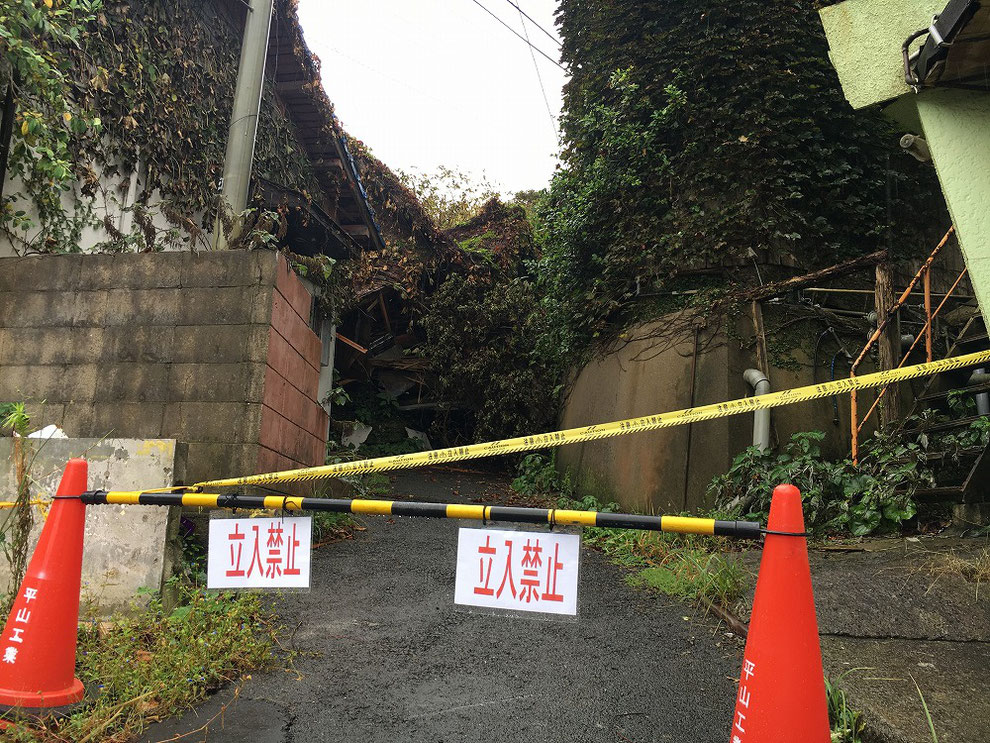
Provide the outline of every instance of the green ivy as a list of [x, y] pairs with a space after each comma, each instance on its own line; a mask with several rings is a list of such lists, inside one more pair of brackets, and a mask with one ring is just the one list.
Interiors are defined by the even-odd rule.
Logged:
[[[104, 4], [99, 0], [19, 1], [0, 9], [0, 45], [7, 60], [0, 79], [14, 79], [19, 126], [13, 136], [10, 170], [21, 182], [21, 189], [4, 197], [0, 226], [22, 252], [78, 252], [83, 229], [96, 228], [107, 235], [96, 247], [97, 251], [150, 250], [200, 243], [220, 216], [218, 193], [237, 70], [240, 30], [215, 4], [184, 0], [144, 0]], [[322, 193], [308, 159], [269, 81], [263, 97], [255, 156], [255, 173], [315, 199]], [[104, 213], [103, 205], [133, 211], [133, 229], [126, 235]], [[123, 206], [131, 173], [139, 173], [139, 198], [133, 206]]]
[[[900, 258], [930, 243], [929, 235], [946, 221], [934, 174], [897, 153], [895, 132], [877, 112], [854, 112], [844, 99], [829, 59], [826, 40], [812, 2], [792, 0], [683, 3], [670, 0], [563, 0], [558, 13], [563, 59], [572, 75], [565, 89], [562, 166], [554, 179], [542, 213], [549, 231], [539, 272], [544, 284], [544, 306], [556, 330], [545, 346], [576, 357], [595, 339], [612, 336], [634, 321], [658, 317], [638, 296], [669, 288], [671, 280], [693, 269], [724, 268], [737, 290], [758, 283], [750, 254], [809, 270], [893, 244]], [[716, 306], [703, 313], [716, 317]]]
[[560, 393], [556, 371], [534, 353], [539, 326], [540, 311], [534, 284], [524, 277], [492, 280], [455, 274], [446, 280], [431, 297], [429, 307], [421, 322], [427, 334], [426, 352], [439, 376], [440, 385], [446, 399], [457, 402], [471, 412], [473, 425], [469, 427], [475, 440], [487, 440], [551, 429], [555, 426]]

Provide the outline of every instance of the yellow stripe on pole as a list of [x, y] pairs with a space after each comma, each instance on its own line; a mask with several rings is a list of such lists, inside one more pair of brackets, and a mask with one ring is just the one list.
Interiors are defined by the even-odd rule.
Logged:
[[351, 501], [351, 512], [356, 514], [385, 515], [391, 515], [393, 501], [377, 500], [356, 499]]
[[465, 519], [484, 520], [485, 516], [485, 507], [480, 505], [448, 504], [446, 507], [446, 517], [453, 519]]
[[552, 521], [557, 524], [562, 525], [572, 525], [595, 526], [597, 522], [597, 511], [584, 511], [560, 509], [552, 509], [548, 515], [548, 522]]
[[715, 520], [702, 518], [674, 516], [661, 516], [661, 530], [667, 532], [674, 532], [686, 534], [714, 535]]
[[301, 510], [302, 506], [302, 497], [267, 496], [264, 500], [264, 507], [269, 509], [286, 510], [292, 511], [297, 510]]
[[375, 472], [390, 471], [548, 448], [682, 425], [818, 399], [855, 390], [881, 387], [898, 382], [990, 362], [990, 350], [962, 356], [772, 393], [666, 413], [565, 430], [472, 445], [334, 464], [316, 467], [202, 482], [194, 487], [233, 487], [314, 480]]
[[201, 507], [214, 508], [218, 507], [218, 494], [192, 494], [188, 493], [182, 495], [182, 505], [189, 507]]
[[106, 502], [109, 504], [134, 505], [139, 503], [139, 497], [143, 491], [111, 491], [106, 494]]

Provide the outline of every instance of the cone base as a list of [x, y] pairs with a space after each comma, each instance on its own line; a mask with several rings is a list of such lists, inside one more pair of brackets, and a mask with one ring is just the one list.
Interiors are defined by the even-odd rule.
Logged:
[[20, 711], [31, 712], [41, 712], [68, 705], [81, 701], [85, 693], [83, 685], [79, 678], [74, 678], [71, 686], [65, 689], [56, 691], [28, 692], [17, 690], [9, 690], [0, 688], [0, 707], [15, 708]]

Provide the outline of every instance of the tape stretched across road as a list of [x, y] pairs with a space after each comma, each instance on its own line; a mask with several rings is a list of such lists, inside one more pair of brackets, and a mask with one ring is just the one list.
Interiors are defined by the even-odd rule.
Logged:
[[837, 394], [886, 386], [893, 383], [990, 362], [990, 349], [972, 354], [865, 375], [677, 411], [559, 431], [471, 445], [347, 462], [315, 467], [201, 482], [193, 488], [217, 488], [307, 481], [370, 473], [391, 471], [542, 449], [671, 427], [823, 398]]

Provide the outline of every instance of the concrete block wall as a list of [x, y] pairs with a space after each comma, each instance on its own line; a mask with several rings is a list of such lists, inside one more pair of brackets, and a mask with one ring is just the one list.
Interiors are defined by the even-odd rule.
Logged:
[[220, 251], [208, 253], [175, 253], [49, 256], [0, 259], [0, 401], [27, 401], [38, 424], [56, 423], [72, 437], [116, 436], [175, 439], [188, 444], [187, 476], [191, 481], [323, 462], [326, 415], [315, 399], [320, 359], [319, 339], [308, 327], [310, 296], [281, 255], [266, 251]]

